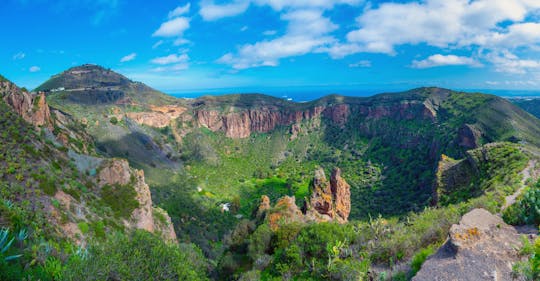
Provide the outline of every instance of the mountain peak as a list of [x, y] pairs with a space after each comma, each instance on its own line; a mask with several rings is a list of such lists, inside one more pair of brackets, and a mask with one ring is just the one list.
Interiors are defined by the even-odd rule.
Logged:
[[129, 85], [132, 81], [122, 75], [98, 65], [87, 64], [78, 66], [69, 69], [59, 74], [52, 76], [50, 80], [39, 86], [36, 90], [49, 92], [61, 88], [68, 89], [87, 89], [109, 87], [120, 87]]

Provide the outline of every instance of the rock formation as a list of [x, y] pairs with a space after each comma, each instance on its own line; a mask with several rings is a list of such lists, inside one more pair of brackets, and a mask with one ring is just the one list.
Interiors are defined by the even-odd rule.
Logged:
[[505, 224], [501, 218], [490, 213], [483, 209], [475, 209], [463, 216], [459, 224], [451, 227], [448, 240], [433, 256], [429, 257], [413, 280], [418, 281], [429, 281], [458, 280], [462, 281], [501, 280], [512, 280], [512, 265], [520, 259], [518, 252], [522, 245], [520, 236], [513, 227]]
[[176, 235], [170, 218], [166, 211], [153, 206], [150, 189], [146, 183], [143, 170], [131, 169], [127, 161], [123, 159], [112, 159], [102, 165], [98, 177], [98, 186], [101, 187], [105, 185], [125, 185], [132, 184], [137, 194], [136, 198], [139, 203], [139, 207], [134, 210], [129, 221], [125, 221], [125, 225], [130, 228], [141, 229], [154, 233], [159, 233], [166, 241], [176, 241]]
[[45, 94], [43, 92], [35, 93], [30, 93], [22, 90], [12, 83], [8, 81], [0, 82], [0, 97], [3, 96], [4, 101], [27, 122], [37, 127], [45, 126], [52, 130], [52, 123], [50, 109], [46, 102]]
[[348, 122], [350, 117], [353, 113], [371, 119], [387, 117], [411, 120], [418, 117], [424, 119], [433, 120], [435, 113], [427, 107], [424, 103], [418, 102], [405, 102], [397, 104], [383, 105], [374, 107], [370, 105], [351, 105], [341, 102], [333, 104], [315, 106], [308, 108], [292, 108], [288, 110], [279, 107], [266, 105], [253, 108], [238, 108], [232, 107], [227, 110], [219, 111], [215, 109], [210, 109], [202, 108], [193, 110], [196, 123], [199, 127], [206, 127], [213, 131], [223, 131], [227, 137], [234, 138], [245, 138], [256, 132], [261, 133], [269, 132], [280, 126], [289, 126], [300, 123], [301, 121], [317, 119], [323, 117], [328, 119], [338, 126], [343, 126]]
[[339, 168], [335, 168], [332, 172], [330, 181], [327, 180], [323, 170], [319, 169], [315, 172], [315, 176], [313, 180], [312, 189], [312, 193], [310, 199], [306, 202], [305, 208], [306, 219], [314, 221], [330, 221], [334, 220], [340, 223], [347, 223], [351, 208], [350, 195], [350, 186], [346, 181], [341, 178], [341, 171]]
[[171, 124], [172, 120], [179, 118], [186, 110], [186, 107], [171, 105], [165, 106], [150, 106], [151, 111], [147, 112], [130, 112], [126, 113], [127, 117], [135, 121], [136, 123], [146, 125], [152, 127], [162, 128], [167, 126]]
[[351, 209], [350, 194], [350, 186], [341, 176], [341, 169], [335, 168], [332, 172], [330, 181], [327, 180], [323, 169], [316, 170], [311, 188], [312, 193], [309, 199], [305, 203], [301, 211], [296, 204], [294, 196], [285, 196], [279, 199], [273, 209], [270, 204], [270, 199], [265, 195], [261, 197], [261, 202], [257, 210], [256, 215], [258, 219], [263, 218], [267, 219], [271, 228], [275, 230], [281, 223], [302, 222], [322, 222], [335, 221], [339, 223], [346, 223]]

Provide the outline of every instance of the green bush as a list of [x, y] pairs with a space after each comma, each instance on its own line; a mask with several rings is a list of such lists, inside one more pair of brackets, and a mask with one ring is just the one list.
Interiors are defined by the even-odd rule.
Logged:
[[110, 121], [111, 124], [115, 125], [119, 122], [118, 121], [117, 117], [111, 117], [109, 121]]
[[503, 213], [503, 219], [508, 223], [513, 225], [517, 225], [532, 224], [536, 225], [540, 224], [540, 181], [531, 187], [526, 189], [522, 195], [518, 198], [517, 202], [506, 209]]
[[137, 193], [132, 185], [104, 185], [101, 191], [102, 200], [111, 207], [116, 216], [126, 218], [130, 217], [133, 210], [139, 207], [139, 203], [136, 199]]
[[194, 247], [165, 243], [158, 237], [145, 231], [136, 231], [126, 236], [118, 233], [111, 236], [105, 241], [91, 246], [87, 258], [74, 257], [67, 264], [63, 276], [66, 281], [78, 280], [82, 281], [91, 280], [206, 280], [206, 264], [200, 251]]
[[413, 257], [411, 263], [412, 274], [415, 275], [420, 269], [423, 264], [427, 258], [435, 252], [435, 248], [434, 246], [430, 246], [421, 250], [415, 255]]

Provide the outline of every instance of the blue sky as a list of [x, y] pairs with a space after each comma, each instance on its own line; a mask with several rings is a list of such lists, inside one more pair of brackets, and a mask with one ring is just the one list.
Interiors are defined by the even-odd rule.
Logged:
[[451, 0], [395, 1], [331, 0], [200, 0], [194, 1], [98, 0], [3, 0], [0, 12], [0, 29], [2, 36], [0, 47], [0, 73], [21, 86], [34, 88], [51, 76], [70, 67], [86, 63], [99, 64], [168, 93], [172, 93], [220, 88], [260, 91], [271, 88], [319, 86], [331, 89], [404, 89], [421, 86], [438, 86], [460, 89], [538, 89], [540, 82], [540, 0]]

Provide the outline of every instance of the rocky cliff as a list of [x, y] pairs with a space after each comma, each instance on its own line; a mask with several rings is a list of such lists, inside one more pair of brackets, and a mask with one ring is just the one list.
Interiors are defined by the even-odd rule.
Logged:
[[30, 93], [22, 90], [12, 83], [8, 81], [0, 82], [0, 97], [3, 97], [3, 100], [26, 121], [37, 127], [46, 127], [52, 130], [52, 123], [50, 109], [46, 102], [45, 95], [43, 92], [35, 93]]
[[520, 236], [513, 227], [506, 224], [498, 217], [483, 209], [475, 209], [463, 216], [459, 224], [452, 226], [447, 242], [433, 255], [427, 259], [421, 269], [413, 279], [415, 281], [444, 281], [461, 280], [465, 281], [496, 280], [513, 280], [512, 271], [512, 265], [521, 260], [519, 253], [522, 243]]
[[194, 111], [194, 115], [197, 126], [208, 128], [213, 131], [223, 131], [227, 137], [236, 138], [244, 138], [248, 137], [253, 133], [264, 133], [269, 132], [275, 129], [279, 126], [288, 126], [300, 123], [305, 120], [310, 120], [320, 118], [325, 118], [339, 126], [343, 126], [350, 120], [350, 116], [355, 116], [355, 118], [378, 119], [383, 118], [395, 118], [398, 120], [411, 120], [417, 118], [432, 120], [434, 118], [433, 111], [427, 108], [424, 103], [415, 101], [406, 102], [376, 106], [373, 106], [368, 103], [364, 104], [348, 104], [343, 102], [324, 104], [314, 104], [306, 108], [290, 107], [260, 106], [254, 105], [254, 107], [231, 107], [227, 110], [223, 110], [207, 109], [204, 105], [198, 105]]

